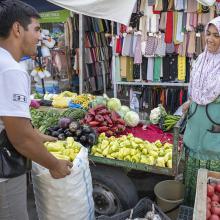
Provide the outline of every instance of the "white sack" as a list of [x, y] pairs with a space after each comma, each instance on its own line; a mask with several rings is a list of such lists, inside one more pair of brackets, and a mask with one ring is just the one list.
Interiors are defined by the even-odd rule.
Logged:
[[92, 180], [90, 171], [89, 167], [88, 156], [88, 152], [86, 148], [82, 147], [79, 153], [73, 162], [73, 166], [71, 174], [61, 179], [56, 179], [52, 178], [48, 170], [35, 163], [33, 165], [32, 175], [34, 190], [36, 204], [39, 220], [94, 220], [94, 204], [92, 194]]

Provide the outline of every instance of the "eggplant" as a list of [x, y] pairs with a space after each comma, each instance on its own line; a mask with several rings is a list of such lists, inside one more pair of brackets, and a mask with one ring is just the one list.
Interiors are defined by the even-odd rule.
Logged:
[[68, 128], [72, 120], [69, 118], [61, 118], [58, 123], [58, 125], [61, 126], [59, 127], [64, 129]]
[[62, 133], [58, 135], [58, 139], [60, 140], [64, 140], [65, 139], [65, 135]]
[[82, 131], [83, 130], [80, 129], [76, 130], [75, 135], [78, 137], [80, 137], [82, 133]]
[[60, 134], [64, 133], [64, 129], [62, 128], [61, 128], [56, 131]]
[[69, 129], [65, 129], [64, 131], [64, 135], [67, 137], [72, 137], [73, 135], [70, 131]]
[[88, 144], [92, 146], [96, 144], [97, 142], [97, 138], [96, 134], [92, 133], [91, 133], [87, 135], [87, 140]]
[[52, 131], [56, 131], [61, 128], [57, 125], [52, 127], [51, 128]]
[[83, 125], [82, 128], [83, 133], [87, 134], [91, 132], [91, 128], [87, 125]]
[[69, 124], [69, 128], [71, 132], [76, 132], [76, 131], [80, 126], [78, 122], [74, 121]]
[[85, 135], [82, 135], [79, 139], [81, 143], [86, 143], [87, 139]]
[[58, 137], [59, 133], [58, 131], [54, 131], [50, 134], [54, 137]]

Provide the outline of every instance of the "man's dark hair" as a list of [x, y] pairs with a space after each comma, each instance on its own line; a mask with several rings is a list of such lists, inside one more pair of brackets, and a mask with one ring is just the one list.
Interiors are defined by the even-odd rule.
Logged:
[[36, 9], [35, 9], [31, 6], [21, 1], [17, 0], [0, 0], [0, 38], [7, 38], [9, 35], [12, 27], [15, 22], [19, 22], [24, 29], [27, 30], [27, 26], [31, 23], [31, 18], [36, 18], [36, 19], [40, 18], [40, 16]]

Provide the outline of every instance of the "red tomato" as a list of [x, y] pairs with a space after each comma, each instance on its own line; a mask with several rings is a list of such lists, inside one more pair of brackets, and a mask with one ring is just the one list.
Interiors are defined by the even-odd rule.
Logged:
[[218, 215], [212, 214], [209, 218], [208, 220], [219, 220], [219, 219]]
[[211, 198], [209, 197], [207, 197], [207, 203], [211, 203]]
[[211, 208], [211, 213], [213, 214], [220, 215], [220, 207], [214, 206]]
[[215, 187], [215, 192], [216, 190], [219, 194], [220, 192], [220, 184], [217, 184]]
[[214, 193], [214, 187], [209, 184], [207, 186], [207, 195], [208, 197], [212, 197]]
[[206, 219], [210, 219], [208, 218], [212, 215], [211, 214], [210, 210], [207, 210], [206, 213]]
[[211, 198], [212, 202], [213, 201], [219, 202], [219, 196], [215, 194], [213, 194], [213, 196]]
[[218, 202], [214, 201], [211, 202], [211, 207], [215, 206], [219, 206], [220, 204]]
[[210, 210], [211, 208], [211, 203], [207, 203], [207, 210]]

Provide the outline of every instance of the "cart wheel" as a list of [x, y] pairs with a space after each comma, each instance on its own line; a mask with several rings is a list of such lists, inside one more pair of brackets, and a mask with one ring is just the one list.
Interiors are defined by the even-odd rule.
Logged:
[[91, 170], [93, 182], [93, 196], [95, 204], [95, 211], [97, 216], [102, 215], [110, 216], [120, 212], [127, 209], [134, 207], [138, 201], [138, 197], [136, 188], [131, 180], [125, 174], [122, 169], [101, 165], [96, 166], [91, 166]]

